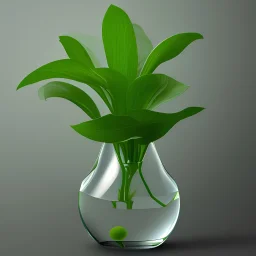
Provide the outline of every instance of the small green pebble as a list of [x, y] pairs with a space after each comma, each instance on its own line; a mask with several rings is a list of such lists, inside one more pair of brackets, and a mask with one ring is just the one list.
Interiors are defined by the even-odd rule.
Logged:
[[124, 227], [120, 226], [116, 226], [114, 227], [109, 231], [109, 235], [113, 240], [118, 241], [116, 240], [122, 241], [128, 234], [127, 230]]

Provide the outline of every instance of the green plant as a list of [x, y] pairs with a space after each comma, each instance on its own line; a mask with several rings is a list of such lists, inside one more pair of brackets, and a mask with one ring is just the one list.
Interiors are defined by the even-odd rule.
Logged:
[[[151, 111], [157, 106], [176, 97], [187, 90], [187, 86], [164, 74], [152, 74], [160, 64], [176, 57], [193, 41], [204, 38], [200, 33], [184, 33], [175, 35], [166, 39], [154, 48], [148, 37], [140, 26], [131, 22], [127, 14], [121, 9], [112, 4], [108, 9], [103, 20], [102, 29], [102, 36], [108, 67], [95, 67], [91, 51], [75, 39], [69, 36], [61, 36], [60, 40], [69, 58], [55, 61], [38, 68], [23, 79], [17, 89], [48, 79], [61, 78], [80, 82], [89, 86], [100, 96], [109, 109], [110, 114], [101, 117], [100, 112], [92, 99], [82, 90], [66, 82], [52, 81], [40, 88], [39, 93], [40, 97], [44, 99], [52, 97], [58, 97], [66, 99], [72, 102], [82, 109], [92, 120], [71, 127], [76, 131], [89, 139], [100, 142], [113, 143], [122, 171], [122, 184], [118, 192], [118, 200], [126, 203], [128, 209], [132, 208], [134, 191], [130, 191], [130, 186], [133, 175], [138, 171], [151, 197], [162, 206], [166, 206], [155, 198], [144, 181], [141, 169], [141, 164], [149, 143], [157, 140], [162, 137], [177, 123], [182, 120], [198, 113], [204, 109], [200, 107], [190, 107], [176, 113], [167, 114]], [[117, 202], [112, 202], [114, 208]]]
[[109, 231], [109, 235], [111, 238], [113, 240], [121, 247], [123, 248], [124, 246], [123, 242], [121, 241], [125, 239], [128, 234], [127, 230], [124, 227], [120, 226], [116, 226], [114, 227]]

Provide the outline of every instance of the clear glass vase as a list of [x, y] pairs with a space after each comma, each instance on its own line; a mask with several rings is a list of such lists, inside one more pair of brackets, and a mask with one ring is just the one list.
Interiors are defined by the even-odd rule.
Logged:
[[134, 140], [129, 141], [116, 144], [103, 144], [98, 158], [92, 170], [82, 183], [80, 188], [79, 197], [79, 211], [82, 222], [89, 233], [98, 243], [104, 246], [119, 247], [126, 249], [140, 249], [153, 248], [162, 244], [167, 238], [173, 230], [178, 218], [180, 206], [180, 202], [178, 188], [172, 177], [167, 173], [158, 156], [154, 143], [147, 145], [140, 145]]

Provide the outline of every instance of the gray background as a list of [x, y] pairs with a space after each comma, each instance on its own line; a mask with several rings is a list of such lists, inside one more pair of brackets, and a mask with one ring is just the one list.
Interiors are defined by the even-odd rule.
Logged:
[[[256, 228], [255, 223], [255, 117], [255, 77], [253, 73], [255, 66], [255, 17], [256, 1], [200, 0], [118, 0], [0, 0], [0, 87], [0, 228], [0, 255], [8, 256], [21, 255], [70, 255], [74, 256], [87, 255], [135, 255], [140, 254], [157, 255], [255, 255]], [[40, 101], [37, 96], [38, 84], [16, 92], [15, 88], [22, 78], [37, 67], [48, 62], [65, 57], [64, 51], [58, 40], [59, 35], [70, 33], [84, 33], [100, 36], [102, 18], [110, 3], [119, 5], [129, 14], [132, 21], [141, 25], [152, 40], [154, 45], [172, 34], [191, 31], [203, 33], [205, 39], [194, 43], [181, 55], [172, 61], [162, 65], [157, 71], [165, 73], [191, 86], [185, 94], [160, 108], [159, 111], [172, 112], [188, 106], [203, 106], [207, 109], [199, 115], [179, 124], [166, 136], [156, 143], [160, 156], [168, 171], [174, 176], [181, 191], [181, 214], [176, 228], [164, 246], [155, 250], [135, 252], [124, 252], [101, 248], [88, 236], [79, 219], [77, 208], [77, 193], [81, 182], [89, 171], [100, 149], [100, 144], [85, 139], [74, 132], [68, 125], [78, 123], [87, 119], [81, 111], [70, 103], [57, 99], [46, 102]]]

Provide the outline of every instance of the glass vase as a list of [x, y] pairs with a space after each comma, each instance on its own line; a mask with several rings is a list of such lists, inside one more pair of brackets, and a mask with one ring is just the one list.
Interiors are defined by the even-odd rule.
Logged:
[[130, 140], [125, 142], [114, 144], [103, 144], [97, 160], [89, 175], [84, 179], [81, 185], [79, 195], [79, 213], [84, 226], [92, 237], [100, 244], [104, 246], [114, 247], [118, 247], [126, 249], [140, 249], [153, 248], [162, 244], [167, 238], [173, 230], [178, 218], [180, 207], [180, 201], [178, 188], [174, 180], [166, 171], [157, 153], [154, 143], [147, 145], [141, 145], [135, 140]]

